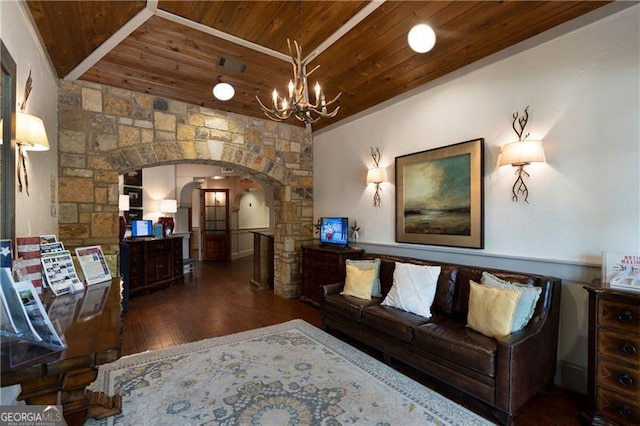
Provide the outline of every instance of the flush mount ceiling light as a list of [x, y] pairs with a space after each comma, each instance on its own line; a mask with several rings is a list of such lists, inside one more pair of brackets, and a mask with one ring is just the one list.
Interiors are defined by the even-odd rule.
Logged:
[[407, 39], [411, 49], [418, 53], [425, 53], [429, 51], [434, 47], [436, 40], [436, 36], [434, 31], [428, 24], [418, 24], [409, 31]]
[[227, 83], [219, 83], [214, 86], [213, 90], [213, 94], [215, 98], [222, 101], [226, 101], [232, 99], [235, 94], [234, 87]]

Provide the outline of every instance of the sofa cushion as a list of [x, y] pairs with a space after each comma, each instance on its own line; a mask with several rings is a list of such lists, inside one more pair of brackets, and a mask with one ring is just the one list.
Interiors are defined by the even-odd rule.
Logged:
[[450, 265], [442, 265], [440, 274], [438, 279], [435, 297], [432, 306], [432, 312], [438, 312], [440, 313], [451, 314], [457, 274], [457, 267]]
[[376, 330], [375, 332], [385, 334], [399, 340], [409, 343], [412, 341], [414, 328], [420, 325], [427, 323], [429, 320], [421, 316], [391, 307], [379, 305], [374, 305], [367, 308], [362, 311], [362, 323], [366, 326]]
[[541, 287], [509, 282], [501, 279], [487, 272], [483, 272], [481, 282], [484, 285], [500, 288], [514, 289], [520, 293], [520, 297], [517, 304], [512, 328], [512, 332], [518, 331], [525, 327], [532, 317], [535, 310], [536, 304], [540, 296], [542, 291]]
[[414, 346], [439, 357], [477, 371], [491, 377], [495, 377], [495, 359], [497, 347], [496, 340], [485, 336], [467, 327], [464, 320], [452, 318], [445, 315], [436, 315], [430, 322], [415, 328], [413, 342]]
[[435, 296], [438, 278], [441, 270], [441, 266], [428, 266], [397, 262], [395, 268], [393, 278], [393, 286], [383, 301], [382, 305], [396, 308], [428, 318], [431, 317], [431, 309]]
[[469, 327], [489, 337], [503, 337], [512, 333], [517, 305], [521, 297], [521, 293], [514, 289], [493, 287], [479, 284], [471, 280], [470, 285], [469, 307], [467, 319], [467, 323]]
[[378, 258], [375, 259], [347, 259], [345, 262], [346, 266], [352, 265], [360, 270], [375, 270], [375, 276], [372, 289], [371, 290], [371, 297], [378, 297], [382, 295], [381, 291], [380, 276], [380, 268], [381, 260]]
[[348, 295], [362, 299], [370, 300], [372, 295], [372, 290], [377, 273], [376, 269], [360, 269], [355, 266], [347, 264], [346, 267], [346, 274], [344, 287], [341, 294]]
[[372, 298], [371, 300], [361, 299], [351, 296], [339, 294], [331, 294], [325, 296], [323, 302], [323, 313], [328, 316], [336, 317], [340, 317], [360, 323], [362, 319], [362, 310], [367, 307], [377, 305], [381, 302], [382, 298]]

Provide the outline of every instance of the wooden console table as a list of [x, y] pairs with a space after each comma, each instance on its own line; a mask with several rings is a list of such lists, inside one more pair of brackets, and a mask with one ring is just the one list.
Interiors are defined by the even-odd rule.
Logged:
[[[88, 413], [91, 417], [97, 413], [102, 417], [120, 412], [119, 397], [112, 399], [96, 398], [96, 395], [84, 389], [96, 379], [99, 365], [115, 361], [121, 356], [122, 335], [120, 278], [113, 278], [111, 283], [91, 285], [83, 293], [67, 294], [56, 298], [45, 296], [44, 303], [48, 310], [51, 320], [60, 324], [68, 348], [62, 351], [45, 355], [17, 366], [12, 366], [11, 358], [17, 351], [36, 350], [24, 341], [2, 342], [2, 359], [1, 380], [2, 386], [20, 384], [22, 389], [18, 399], [23, 400], [30, 405], [57, 405], [59, 396], [65, 420], [70, 425], [83, 425]], [[97, 400], [102, 400], [107, 406], [107, 412], [95, 405]], [[51, 308], [52, 304], [58, 304], [59, 309]]]
[[129, 297], [142, 294], [183, 281], [184, 275], [182, 248], [183, 237], [168, 237], [160, 238], [128, 239], [120, 242], [120, 271], [124, 281], [123, 302], [123, 310], [127, 313]]
[[364, 253], [363, 249], [333, 247], [331, 246], [302, 246], [302, 281], [300, 299], [316, 306], [320, 305], [322, 299], [321, 288], [324, 285], [344, 281], [346, 274], [345, 260], [350, 259], [358, 259], [362, 257]]

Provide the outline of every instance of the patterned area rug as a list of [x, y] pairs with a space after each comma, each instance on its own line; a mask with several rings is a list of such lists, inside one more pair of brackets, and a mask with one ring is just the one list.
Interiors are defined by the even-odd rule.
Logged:
[[117, 361], [100, 367], [98, 378], [91, 386], [92, 390], [105, 392], [110, 395], [118, 392], [123, 398], [123, 414], [99, 421], [89, 420], [88, 425], [485, 425], [491, 423], [399, 373], [386, 365], [302, 320], [294, 320], [282, 324], [178, 346], [171, 348], [124, 357]]

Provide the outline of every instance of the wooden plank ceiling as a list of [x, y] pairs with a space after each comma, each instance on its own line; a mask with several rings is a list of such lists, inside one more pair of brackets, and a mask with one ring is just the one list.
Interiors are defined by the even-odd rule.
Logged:
[[[264, 117], [255, 99], [256, 94], [267, 104], [275, 87], [283, 94], [293, 71], [288, 62], [217, 36], [210, 28], [277, 52], [288, 54], [286, 39], [302, 41], [303, 56], [313, 52], [357, 14], [370, 5], [365, 1], [162, 1], [148, 5], [146, 1], [45, 1], [27, 0], [28, 5], [52, 63], [60, 78], [65, 78], [88, 56], [132, 19], [135, 24], [131, 33], [105, 51], [104, 55], [81, 74], [80, 79], [184, 101], [190, 103], [257, 117]], [[310, 86], [318, 80], [329, 99], [342, 92], [339, 115], [332, 119], [323, 119], [312, 126], [316, 130], [354, 115], [462, 67], [600, 7], [610, 1], [386, 1], [362, 19], [344, 35], [319, 54], [310, 65], [321, 65], [311, 78]], [[407, 45], [406, 38], [409, 28], [419, 23], [429, 23], [437, 33], [437, 43], [431, 52], [416, 54]], [[232, 100], [224, 102], [213, 99], [212, 86], [219, 81], [231, 83], [237, 93]], [[246, 65], [245, 73], [218, 67], [220, 57]], [[146, 20], [137, 15], [146, 8], [152, 12]], [[178, 22], [181, 18], [191, 21], [188, 25]]]

